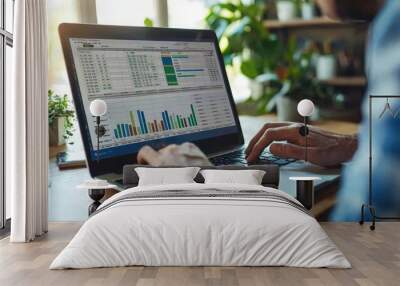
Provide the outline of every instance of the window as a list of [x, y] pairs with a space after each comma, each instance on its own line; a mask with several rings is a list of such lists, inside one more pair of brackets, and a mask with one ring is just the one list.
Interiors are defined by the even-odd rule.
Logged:
[[145, 17], [154, 20], [156, 16], [156, 5], [155, 1], [131, 0], [97, 0], [96, 2], [97, 18], [98, 24], [113, 25], [138, 26], [143, 26], [144, 21]]
[[4, 146], [5, 146], [4, 142], [5, 138], [4, 133], [6, 125], [4, 120], [5, 116], [5, 109], [6, 99], [11, 92], [12, 57], [13, 36], [14, 6], [14, 0], [0, 0], [0, 64], [1, 62], [0, 71], [0, 229], [2, 229], [1, 234], [4, 230], [6, 225], [9, 226], [7, 222], [11, 215], [10, 208], [10, 194], [4, 189], [4, 184], [5, 174], [4, 176], [5, 166], [4, 157], [5, 153]]
[[204, 18], [207, 14], [208, 7], [218, 1], [212, 0], [184, 0], [186, 1], [178, 0], [168, 0], [168, 15], [169, 27], [178, 28], [194, 28], [192, 29], [206, 28]]

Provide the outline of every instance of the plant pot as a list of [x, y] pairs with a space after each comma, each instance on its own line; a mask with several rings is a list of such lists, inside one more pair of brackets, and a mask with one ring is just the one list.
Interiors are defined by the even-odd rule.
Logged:
[[64, 136], [65, 132], [64, 124], [65, 118], [63, 117], [59, 117], [61, 118], [56, 118], [49, 126], [49, 145], [52, 146], [56, 146], [65, 144], [65, 140]]
[[314, 3], [308, 3], [304, 2], [306, 3], [302, 3], [301, 8], [302, 18], [306, 20], [309, 20], [314, 18], [315, 16], [315, 7]]
[[318, 57], [316, 69], [317, 77], [317, 79], [321, 80], [325, 80], [333, 78], [336, 74], [336, 60], [334, 56], [332, 55], [322, 55]]
[[249, 84], [250, 89], [251, 97], [256, 99], [260, 98], [263, 94], [264, 90], [264, 85], [263, 83], [256, 80], [251, 80], [250, 79]]
[[281, 121], [302, 122], [303, 118], [298, 114], [297, 108], [298, 102], [289, 98], [285, 96], [282, 96], [277, 99], [277, 116], [279, 121]]
[[292, 20], [296, 18], [296, 7], [294, 3], [291, 1], [281, 0], [276, 3], [277, 11], [277, 15], [279, 20], [283, 21], [287, 21]]

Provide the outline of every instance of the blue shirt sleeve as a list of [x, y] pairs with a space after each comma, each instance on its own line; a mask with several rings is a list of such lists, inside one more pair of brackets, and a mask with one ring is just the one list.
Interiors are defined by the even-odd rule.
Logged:
[[[380, 13], [376, 18], [370, 31], [367, 54], [367, 67], [368, 87], [363, 106], [363, 120], [359, 132], [359, 145], [353, 159], [344, 169], [342, 185], [337, 197], [337, 203], [329, 219], [335, 221], [355, 221], [360, 219], [360, 209], [362, 204], [368, 202], [369, 173], [369, 120], [368, 95], [383, 96], [372, 100], [372, 191], [372, 201], [378, 216], [400, 216], [400, 5], [400, 1], [394, 0], [388, 0]], [[387, 110], [380, 118], [386, 102], [390, 104], [391, 110]], [[398, 98], [386, 100], [385, 95], [394, 95]], [[398, 117], [394, 117], [392, 111]]]

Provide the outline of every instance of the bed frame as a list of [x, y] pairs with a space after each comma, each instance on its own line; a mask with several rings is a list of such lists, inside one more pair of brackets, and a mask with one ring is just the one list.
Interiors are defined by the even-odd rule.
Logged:
[[[235, 170], [247, 170], [251, 169], [262, 170], [266, 172], [262, 180], [262, 185], [266, 187], [278, 188], [279, 184], [279, 166], [270, 164], [272, 165], [257, 165], [245, 166], [233, 165], [211, 166], [200, 166], [202, 170], [209, 169]], [[132, 165], [125, 165], [123, 169], [123, 185], [128, 188], [137, 186], [139, 179], [138, 175], [135, 170], [136, 167], [161, 168], [167, 168], [172, 167], [177, 168], [177, 166], [166, 166], [158, 167], [146, 165], [140, 165], [134, 164]], [[194, 178], [197, 183], [204, 183], [204, 179], [200, 173]]]

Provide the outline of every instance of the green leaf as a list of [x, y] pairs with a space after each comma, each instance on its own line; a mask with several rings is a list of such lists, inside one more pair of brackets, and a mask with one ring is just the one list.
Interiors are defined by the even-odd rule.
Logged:
[[235, 5], [232, 3], [218, 3], [220, 4], [216, 4], [222, 9], [226, 9], [232, 12], [235, 12], [236, 8], [237, 9], [236, 5]]
[[245, 17], [239, 20], [235, 21], [228, 26], [225, 31], [224, 36], [230, 37], [233, 36], [243, 33], [246, 26], [247, 25], [248, 25], [250, 21], [249, 17]]
[[253, 79], [259, 75], [255, 62], [251, 60], [246, 60], [248, 61], [243, 61], [240, 66], [240, 69], [243, 74], [248, 77], [252, 79]]
[[153, 20], [147, 17], [144, 19], [144, 26], [149, 27], [153, 27], [154, 25], [154, 24]]

